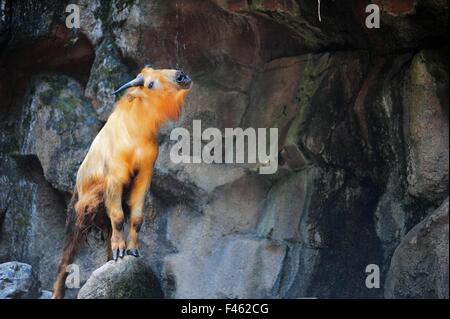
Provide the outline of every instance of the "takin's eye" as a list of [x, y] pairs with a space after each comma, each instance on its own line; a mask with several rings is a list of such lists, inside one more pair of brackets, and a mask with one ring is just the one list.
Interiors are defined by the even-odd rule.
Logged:
[[151, 89], [154, 87], [154, 81], [152, 81], [148, 84], [148, 88]]

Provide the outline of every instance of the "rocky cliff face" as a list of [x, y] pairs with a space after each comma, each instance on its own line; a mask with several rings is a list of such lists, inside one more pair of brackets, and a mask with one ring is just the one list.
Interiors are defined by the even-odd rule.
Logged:
[[[66, 205], [74, 184], [75, 174], [91, 142], [112, 110], [114, 100], [110, 94], [113, 89], [136, 73], [149, 60], [156, 67], [180, 67], [192, 76], [195, 83], [179, 122], [167, 125], [160, 134], [160, 150], [141, 236], [143, 261], [154, 270], [165, 297], [172, 298], [262, 298], [448, 297], [448, 201], [442, 204], [448, 195], [449, 142], [448, 83], [448, 2], [443, 0], [371, 1], [381, 6], [381, 29], [367, 29], [364, 23], [368, 1], [322, 1], [319, 21], [316, 1], [271, 1], [207, 0], [141, 1], [137, 0], [75, 1], [81, 8], [81, 30], [65, 28], [65, 1], [1, 1], [0, 23], [0, 263], [13, 260], [30, 263], [45, 289], [51, 289], [62, 244]], [[191, 129], [193, 119], [202, 119], [202, 127], [278, 127], [280, 147], [296, 144], [305, 158], [305, 166], [297, 171], [282, 166], [275, 175], [259, 175], [252, 166], [224, 164], [175, 164], [170, 161], [170, 129], [177, 125]], [[83, 283], [106, 259], [102, 243], [93, 236], [78, 258]], [[380, 265], [381, 288], [369, 289], [365, 285], [368, 264]]]

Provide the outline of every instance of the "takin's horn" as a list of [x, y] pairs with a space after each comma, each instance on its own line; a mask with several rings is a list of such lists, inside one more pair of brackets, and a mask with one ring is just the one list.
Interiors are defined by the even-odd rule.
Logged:
[[140, 75], [134, 79], [126, 83], [113, 92], [112, 94], [116, 94], [126, 89], [131, 87], [142, 86], [144, 85], [144, 77]]

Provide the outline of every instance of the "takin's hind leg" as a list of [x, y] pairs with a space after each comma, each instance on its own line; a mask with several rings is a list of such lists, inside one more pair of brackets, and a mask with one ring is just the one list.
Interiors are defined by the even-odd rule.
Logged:
[[130, 214], [129, 229], [127, 244], [127, 248], [126, 253], [135, 257], [140, 257], [139, 250], [139, 233], [143, 220], [142, 208], [137, 208], [132, 209]]
[[131, 190], [130, 195], [128, 202], [130, 209], [130, 213], [129, 228], [127, 244], [127, 254], [132, 256], [139, 257], [139, 234], [141, 226], [143, 222], [143, 209], [144, 205], [145, 195], [149, 187], [151, 179], [151, 171], [147, 170], [141, 170], [136, 177]]
[[126, 244], [125, 243], [123, 229], [124, 231], [124, 214], [122, 208], [122, 197], [123, 185], [120, 183], [111, 181], [108, 181], [105, 199], [105, 204], [107, 211], [107, 213], [111, 221], [112, 230], [110, 243], [111, 245], [112, 259], [116, 260], [124, 257], [125, 253]]

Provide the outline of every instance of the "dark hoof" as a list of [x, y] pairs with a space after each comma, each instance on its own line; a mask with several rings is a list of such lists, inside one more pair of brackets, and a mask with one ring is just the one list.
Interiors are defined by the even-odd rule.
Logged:
[[137, 249], [127, 249], [127, 255], [130, 255], [135, 257], [139, 257], [139, 250]]
[[119, 258], [123, 258], [125, 255], [125, 250], [123, 249], [117, 249], [112, 251], [112, 259], [115, 261], [119, 260], [117, 259]]

